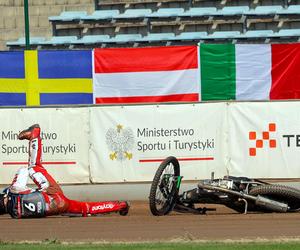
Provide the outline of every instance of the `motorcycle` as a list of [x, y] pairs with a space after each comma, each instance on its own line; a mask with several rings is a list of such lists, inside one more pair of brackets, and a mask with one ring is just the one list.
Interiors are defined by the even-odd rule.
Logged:
[[159, 166], [155, 174], [150, 188], [149, 203], [151, 213], [156, 216], [161, 216], [166, 215], [173, 211], [184, 213], [203, 214], [210, 210], [217, 210], [213, 208], [196, 207], [195, 204], [221, 204], [240, 213], [255, 212], [278, 212], [282, 213], [291, 212], [300, 212], [300, 190], [289, 186], [268, 183], [257, 179], [251, 179], [246, 177], [224, 176], [224, 178], [219, 178], [215, 179], [213, 173], [211, 179], [200, 180], [197, 187], [179, 194], [179, 191], [183, 177], [180, 174], [180, 165], [178, 159], [173, 156], [169, 156]]

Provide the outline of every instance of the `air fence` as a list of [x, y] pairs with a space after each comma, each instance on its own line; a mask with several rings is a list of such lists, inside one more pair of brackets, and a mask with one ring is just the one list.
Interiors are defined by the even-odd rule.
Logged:
[[[146, 197], [148, 187], [160, 162], [166, 157], [172, 155], [180, 160], [181, 172], [186, 182], [207, 178], [214, 172], [215, 177], [221, 177], [227, 174], [284, 181], [297, 182], [300, 178], [299, 152], [300, 148], [300, 101], [274, 102], [224, 102], [147, 105], [55, 107], [1, 108], [0, 117], [1, 121], [0, 170], [0, 184], [5, 185], [9, 184], [18, 168], [26, 166], [28, 157], [28, 141], [18, 141], [17, 134], [22, 130], [35, 123], [39, 123], [42, 129], [43, 149], [43, 164], [56, 180], [66, 188], [77, 186], [77, 190], [83, 195], [80, 190], [88, 190], [87, 187], [100, 187], [104, 193], [108, 192], [109, 187], [114, 186], [113, 190], [120, 195], [136, 198], [138, 196], [127, 192], [142, 192], [139, 197]], [[139, 189], [146, 186], [144, 192]]]

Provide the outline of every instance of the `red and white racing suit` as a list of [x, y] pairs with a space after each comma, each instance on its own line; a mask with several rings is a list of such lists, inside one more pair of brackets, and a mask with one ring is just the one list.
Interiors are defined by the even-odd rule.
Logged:
[[28, 167], [21, 168], [16, 174], [9, 191], [13, 193], [27, 194], [31, 192], [36, 191], [27, 187], [28, 176], [32, 179], [44, 197], [45, 203], [46, 216], [66, 213], [71, 214], [80, 214], [84, 216], [102, 213], [106, 213], [120, 211], [128, 209], [128, 205], [127, 202], [112, 201], [96, 202], [83, 202], [69, 199], [64, 195], [62, 190], [58, 184], [41, 164], [42, 146], [40, 135], [40, 128], [34, 128], [33, 138], [30, 139], [29, 144], [29, 156]]

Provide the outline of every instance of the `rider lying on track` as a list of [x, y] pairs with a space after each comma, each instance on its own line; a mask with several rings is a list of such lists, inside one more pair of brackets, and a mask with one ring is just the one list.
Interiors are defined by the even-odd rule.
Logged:
[[[82, 202], [68, 199], [64, 194], [61, 188], [58, 184], [42, 165], [41, 162], [41, 157], [42, 147], [40, 133], [40, 126], [36, 124], [19, 133], [18, 139], [23, 140], [29, 140], [29, 160], [28, 167], [24, 167], [18, 170], [11, 185], [0, 195], [0, 214], [8, 213], [14, 218], [26, 218], [41, 217], [64, 214], [83, 216], [95, 215], [105, 213], [118, 212], [122, 215], [127, 215], [129, 208], [127, 201]], [[27, 187], [27, 182], [29, 176], [36, 185], [38, 189], [34, 189]]]

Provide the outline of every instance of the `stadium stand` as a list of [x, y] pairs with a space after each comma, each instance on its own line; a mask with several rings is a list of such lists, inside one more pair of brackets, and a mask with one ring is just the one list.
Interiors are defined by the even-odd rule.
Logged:
[[207, 38], [211, 39], [216, 40], [216, 39], [221, 40], [234, 39], [239, 38], [240, 34], [240, 32], [238, 31], [215, 31], [215, 32], [208, 36]]
[[103, 44], [110, 42], [110, 38], [109, 35], [86, 35], [76, 41], [73, 42], [73, 45], [84, 46], [96, 46], [98, 45], [99, 47]]
[[226, 16], [238, 16], [243, 15], [249, 11], [249, 6], [227, 6], [229, 7], [224, 7], [221, 9], [217, 11], [215, 15]]
[[248, 10], [245, 14], [247, 15], [264, 16], [276, 15], [278, 13], [283, 10], [283, 6], [279, 5], [272, 5], [270, 6], [258, 6], [254, 9], [252, 9]]
[[175, 18], [179, 16], [180, 14], [184, 12], [184, 9], [182, 8], [159, 8], [158, 10], [148, 15], [147, 16], [147, 17], [152, 18], [168, 18], [175, 17]]
[[191, 7], [183, 13], [180, 14], [181, 17], [202, 17], [200, 16], [208, 17], [216, 13], [217, 12], [217, 8], [215, 7]]
[[142, 39], [142, 36], [139, 34], [118, 34], [113, 38], [112, 37], [111, 42], [118, 44], [128, 43], [132, 43]]
[[120, 14], [119, 10], [95, 10], [91, 15], [87, 15], [87, 16], [81, 18], [81, 20], [86, 21], [93, 21], [106, 20], [110, 20], [114, 18]]
[[175, 37], [175, 34], [173, 33], [149, 33], [149, 34], [141, 39], [142, 42], [147, 42], [151, 43], [156, 42], [163, 42], [168, 41]]
[[300, 12], [300, 5], [291, 5], [286, 8], [280, 9], [282, 10], [277, 11], [278, 14], [299, 14]]
[[[40, 48], [75, 48], [99, 46], [103, 47], [126, 46], [137, 46], [179, 44], [195, 44], [199, 42], [246, 42], [257, 43], [273, 41], [278, 42], [293, 42], [299, 40], [300, 20], [300, 0], [217, 0], [213, 1], [201, 0], [92, 0], [60, 0], [42, 1], [32, 0], [30, 8], [34, 8], [32, 12], [43, 13], [43, 18], [48, 19], [47, 31], [37, 33], [33, 31], [31, 36], [39, 38], [45, 34], [45, 39], [38, 41], [32, 38], [33, 46]], [[21, 38], [15, 36], [9, 39], [5, 39], [10, 50], [25, 47]], [[52, 4], [58, 6], [55, 14], [50, 11], [46, 14], [38, 9], [48, 7]], [[20, 2], [19, 10], [22, 8]], [[24, 34], [19, 30], [19, 34]]]
[[300, 37], [300, 29], [282, 29], [280, 30], [276, 33], [274, 33], [273, 37]]
[[[51, 24], [48, 19], [49, 16], [59, 15], [62, 11], [86, 11], [90, 14], [95, 8], [95, 4], [94, 0], [30, 0], [29, 3], [30, 29], [30, 35], [33, 37], [42, 37], [48, 40], [52, 35], [52, 31]], [[25, 36], [24, 31], [24, 6], [23, 8], [24, 0], [0, 0], [0, 50], [9, 50], [5, 43], [12, 41], [16, 41], [21, 38]]]
[[274, 34], [273, 30], [248, 30], [250, 31], [247, 31], [243, 34], [239, 34], [241, 35], [237, 36], [237, 39], [238, 37], [240, 44], [244, 38], [247, 43], [248, 43], [254, 40], [260, 39], [260, 43], [265, 42], [263, 43], [267, 43], [270, 42], [270, 38], [272, 38]]
[[124, 13], [120, 14], [115, 17], [118, 19], [130, 19], [135, 18], [133, 19], [141, 18], [145, 18], [153, 13], [151, 9], [127, 9], [129, 10], [125, 10]]
[[44, 41], [39, 42], [38, 45], [45, 46], [49, 45], [52, 46], [67, 46], [71, 44], [72, 44], [77, 41], [77, 36], [58, 36], [60, 37], [53, 36], [50, 40]]
[[159, 8], [171, 8], [182, 7], [186, 9], [191, 7], [194, 1], [192, 0], [140, 0], [142, 1], [130, 0], [126, 1], [118, 0], [110, 1], [112, 0], [95, 0], [95, 8], [98, 9], [117, 9], [121, 11], [119, 12], [123, 12], [127, 9], [149, 8], [153, 10], [157, 10]]
[[59, 16], [50, 16], [49, 19], [50, 21], [55, 22], [73, 22], [77, 20], [79, 20], [87, 16], [87, 12], [85, 11], [62, 11]]
[[[19, 39], [15, 41], [7, 42], [7, 45], [10, 46], [24, 46], [25, 44], [25, 37], [23, 37], [19, 38]], [[43, 37], [30, 37], [30, 43], [35, 46], [38, 46], [40, 42], [44, 42], [46, 39]]]
[[181, 34], [177, 35], [169, 40], [173, 41], [198, 41], [207, 38], [207, 32], [182, 32]]
[[274, 42], [278, 41], [279, 42], [285, 42], [283, 41], [289, 42], [291, 41], [300, 42], [299, 38], [300, 36], [300, 29], [282, 29], [277, 32], [274, 33], [272, 37], [272, 41]]

